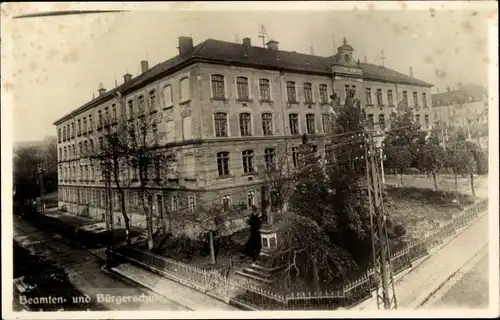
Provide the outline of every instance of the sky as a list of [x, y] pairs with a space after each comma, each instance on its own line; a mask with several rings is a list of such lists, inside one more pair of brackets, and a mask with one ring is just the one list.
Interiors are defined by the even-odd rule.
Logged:
[[426, 10], [382, 10], [260, 11], [150, 11], [45, 17], [12, 20], [13, 48], [12, 66], [13, 118], [13, 142], [41, 140], [46, 136], [57, 134], [53, 122], [92, 99], [101, 83], [108, 90], [121, 83], [125, 73], [138, 74], [141, 60], [148, 60], [150, 67], [177, 55], [178, 36], [192, 36], [195, 44], [209, 38], [234, 42], [248, 36], [254, 45], [262, 45], [262, 40], [258, 37], [261, 24], [265, 26], [269, 38], [276, 40], [282, 50], [310, 53], [312, 47], [316, 55], [331, 56], [341, 44], [343, 36], [354, 48], [354, 58], [381, 65], [380, 53], [384, 50], [385, 66], [407, 74], [411, 66], [415, 77], [434, 84], [433, 92], [446, 90], [446, 86], [464, 83], [488, 84], [488, 12], [467, 10]]

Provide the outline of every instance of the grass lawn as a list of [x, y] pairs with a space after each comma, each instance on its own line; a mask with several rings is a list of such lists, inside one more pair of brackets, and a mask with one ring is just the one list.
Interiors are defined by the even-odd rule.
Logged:
[[[459, 204], [453, 202], [456, 196], [452, 193], [444, 191], [434, 191], [430, 189], [423, 189], [412, 187], [392, 188], [388, 187], [387, 190], [396, 205], [387, 212], [394, 224], [402, 224], [406, 230], [406, 234], [402, 240], [406, 241], [423, 236], [425, 232], [450, 220], [453, 214], [459, 213], [461, 209]], [[474, 203], [474, 197], [466, 195], [459, 195], [458, 200], [462, 206], [468, 205]]]

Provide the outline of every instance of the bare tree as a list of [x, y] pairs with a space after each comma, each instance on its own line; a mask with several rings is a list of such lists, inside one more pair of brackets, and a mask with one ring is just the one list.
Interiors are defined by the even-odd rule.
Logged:
[[105, 206], [108, 219], [113, 227], [113, 194], [112, 189], [115, 188], [118, 193], [120, 210], [124, 220], [127, 244], [131, 245], [130, 219], [127, 213], [125, 190], [128, 186], [129, 180], [123, 175], [127, 168], [128, 148], [127, 142], [128, 138], [127, 128], [124, 117], [118, 118], [117, 111], [114, 106], [111, 113], [106, 108], [104, 115], [100, 112], [96, 123], [88, 122], [88, 129], [84, 127], [84, 132], [88, 137], [79, 148], [84, 156], [90, 161], [91, 168], [95, 167], [99, 169], [103, 178], [105, 186]]
[[190, 210], [190, 214], [185, 215], [185, 218], [195, 223], [205, 234], [208, 233], [210, 250], [210, 264], [216, 264], [216, 255], [215, 238], [218, 236], [222, 236], [224, 232], [229, 231], [229, 229], [227, 217], [233, 215], [240, 215], [246, 209], [241, 205], [232, 205], [228, 203], [213, 201], [213, 202], [203, 206], [199, 206]]
[[[268, 195], [267, 199], [263, 200], [268, 225], [272, 225], [274, 222], [274, 208], [279, 218], [286, 212], [289, 198], [293, 192], [294, 187], [293, 156], [289, 151], [285, 143], [274, 149], [267, 149], [263, 161], [258, 164], [260, 177]], [[294, 161], [298, 161], [297, 157]]]
[[[171, 149], [162, 144], [162, 137], [166, 134], [160, 130], [163, 123], [163, 117], [162, 113], [157, 111], [152, 97], [151, 96], [147, 108], [143, 96], [138, 97], [138, 108], [134, 110], [133, 105], [131, 110], [129, 105], [128, 119], [123, 119], [124, 130], [127, 134], [126, 153], [127, 155], [125, 159], [132, 172], [132, 181], [138, 178], [140, 191], [140, 203], [142, 210], [146, 217], [146, 226], [148, 238], [148, 249], [153, 249], [154, 245], [153, 220], [153, 195], [150, 188], [158, 188], [163, 186], [162, 181], [169, 181], [161, 177], [167, 177], [171, 170], [170, 164], [175, 161], [175, 156]], [[162, 209], [160, 215], [161, 224], [163, 225], [162, 230], [166, 230], [165, 224], [166, 220]], [[121, 105], [125, 106], [122, 100]]]

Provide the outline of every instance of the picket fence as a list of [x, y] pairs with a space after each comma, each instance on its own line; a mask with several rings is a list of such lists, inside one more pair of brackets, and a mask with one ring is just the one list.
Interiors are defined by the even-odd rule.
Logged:
[[[377, 280], [375, 271], [372, 267], [361, 277], [345, 285], [338, 290], [327, 292], [302, 292], [283, 295], [256, 286], [249, 282], [237, 281], [216, 270], [209, 270], [196, 267], [171, 259], [131, 247], [122, 246], [108, 253], [118, 259], [122, 259], [142, 266], [166, 277], [224, 301], [249, 310], [331, 310], [339, 308], [349, 308], [371, 297], [371, 293], [376, 287]], [[406, 269], [411, 267], [414, 261], [428, 254], [428, 250], [442, 243], [444, 239], [454, 234], [456, 230], [464, 226], [488, 208], [488, 200], [483, 200], [473, 205], [465, 207], [461, 213], [452, 217], [450, 222], [426, 232], [424, 236], [409, 243], [402, 249], [391, 254], [391, 262], [394, 275]]]

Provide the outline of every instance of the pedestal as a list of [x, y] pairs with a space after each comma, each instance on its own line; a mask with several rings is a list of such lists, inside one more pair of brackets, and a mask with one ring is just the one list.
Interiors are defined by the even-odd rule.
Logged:
[[278, 243], [277, 230], [276, 226], [271, 226], [264, 224], [260, 230], [262, 247], [258, 259], [248, 267], [236, 273], [257, 284], [271, 286], [275, 283], [278, 278], [278, 275], [285, 266], [277, 263], [272, 251], [277, 247]]

